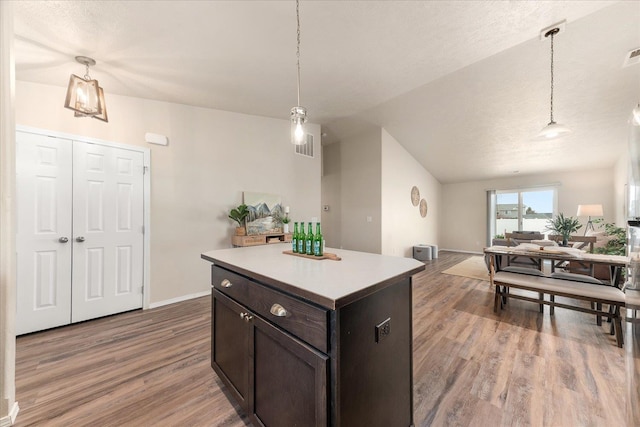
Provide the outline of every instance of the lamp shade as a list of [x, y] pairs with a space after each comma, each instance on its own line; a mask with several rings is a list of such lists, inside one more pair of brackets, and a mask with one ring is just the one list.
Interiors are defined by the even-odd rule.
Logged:
[[583, 216], [594, 217], [598, 217], [603, 216], [603, 206], [600, 204], [591, 204], [587, 205], [578, 205], [577, 215], [578, 217]]
[[298, 145], [302, 145], [306, 142], [305, 133], [305, 124], [307, 119], [306, 114], [306, 108], [299, 106], [292, 108], [290, 117], [291, 125], [291, 140], [292, 144]]
[[552, 139], [563, 135], [571, 132], [571, 130], [565, 126], [561, 124], [554, 122], [550, 122], [547, 126], [543, 128], [537, 136], [538, 138], [543, 139]]
[[99, 85], [97, 80], [85, 79], [72, 74], [70, 78], [64, 107], [70, 109], [82, 115], [92, 116], [102, 114], [102, 106], [100, 103], [100, 98]]

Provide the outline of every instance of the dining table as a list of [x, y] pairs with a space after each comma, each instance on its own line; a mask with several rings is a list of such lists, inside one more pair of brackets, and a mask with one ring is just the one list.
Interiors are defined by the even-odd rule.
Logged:
[[596, 254], [572, 248], [568, 248], [556, 246], [542, 246], [526, 244], [511, 247], [503, 246], [491, 246], [484, 249], [485, 256], [493, 257], [495, 269], [499, 271], [508, 265], [508, 257], [526, 257], [536, 261], [540, 269], [543, 269], [544, 261], [546, 260], [550, 261], [550, 270], [552, 274], [555, 270], [564, 266], [571, 261], [577, 262], [587, 267], [589, 275], [593, 276], [595, 265], [603, 265], [608, 268], [609, 276], [608, 284], [619, 287], [621, 286], [621, 278], [623, 273], [630, 263], [630, 258], [626, 256], [603, 254]]

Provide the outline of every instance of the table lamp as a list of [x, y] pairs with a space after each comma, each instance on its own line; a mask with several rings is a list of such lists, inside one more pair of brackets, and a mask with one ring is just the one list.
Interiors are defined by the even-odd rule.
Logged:
[[603, 206], [600, 204], [590, 204], [588, 205], [578, 205], [577, 214], [578, 217], [584, 216], [588, 216], [588, 221], [585, 230], [584, 235], [586, 235], [589, 230], [593, 231], [594, 229], [593, 223], [591, 217], [599, 217], [603, 216]]

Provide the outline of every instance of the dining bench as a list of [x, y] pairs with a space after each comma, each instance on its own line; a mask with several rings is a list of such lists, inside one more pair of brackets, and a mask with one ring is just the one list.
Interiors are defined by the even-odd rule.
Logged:
[[[618, 347], [623, 347], [623, 339], [620, 309], [625, 306], [625, 292], [617, 287], [601, 284], [587, 283], [583, 281], [570, 280], [548, 276], [541, 272], [526, 275], [521, 272], [501, 271], [496, 272], [491, 264], [490, 271], [490, 283], [495, 286], [494, 311], [498, 313], [504, 308], [509, 298], [519, 299], [536, 303], [540, 305], [540, 313], [544, 312], [544, 305], [550, 305], [550, 314], [553, 315], [555, 307], [557, 307], [584, 312], [610, 318], [612, 322], [611, 334], [615, 334]], [[555, 301], [555, 296], [567, 297], [572, 299], [591, 302], [591, 309], [578, 304], [563, 303]], [[521, 289], [538, 293], [538, 298], [517, 294], [510, 293], [511, 288]], [[601, 308], [604, 303], [611, 307], [606, 311]], [[545, 299], [544, 295], [550, 295], [549, 299]], [[564, 277], [571, 277], [569, 274]], [[538, 270], [528, 269], [534, 271]]]

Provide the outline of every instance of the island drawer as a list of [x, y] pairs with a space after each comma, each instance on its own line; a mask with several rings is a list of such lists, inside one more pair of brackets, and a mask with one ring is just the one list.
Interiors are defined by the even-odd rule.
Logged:
[[249, 287], [252, 282], [247, 278], [214, 265], [212, 268], [212, 284], [215, 288], [239, 302], [246, 305], [248, 298], [248, 291]]
[[278, 291], [261, 285], [256, 284], [249, 288], [249, 297], [250, 301], [249, 308], [269, 321], [277, 325], [323, 352], [328, 353], [328, 337], [327, 333], [328, 315], [328, 310], [307, 303]]
[[214, 266], [212, 266], [212, 279], [214, 287], [242, 304], [250, 310], [302, 340], [315, 347], [324, 353], [328, 353], [328, 311], [323, 308], [313, 305], [277, 290], [267, 287], [233, 272]]

